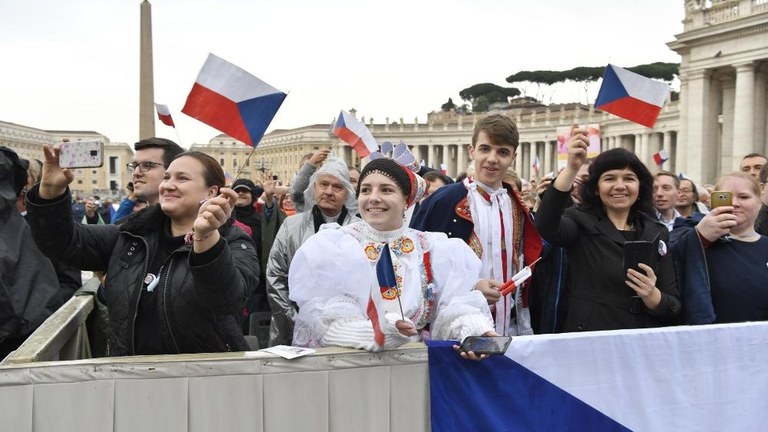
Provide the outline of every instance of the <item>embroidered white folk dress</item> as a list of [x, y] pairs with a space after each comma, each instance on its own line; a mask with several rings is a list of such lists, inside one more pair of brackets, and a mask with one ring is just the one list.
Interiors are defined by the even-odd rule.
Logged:
[[[327, 225], [299, 248], [292, 262], [289, 275], [290, 297], [299, 307], [294, 330], [293, 345], [310, 347], [339, 346], [375, 351], [394, 348], [406, 342], [422, 340], [426, 337], [443, 340], [461, 340], [468, 335], [479, 335], [494, 329], [487, 303], [481, 293], [472, 289], [479, 278], [481, 263], [472, 250], [460, 239], [448, 239], [445, 234], [420, 232], [406, 227], [393, 231], [381, 232], [362, 221], [347, 226]], [[375, 344], [373, 325], [366, 313], [371, 293], [382, 295], [370, 288], [377, 284], [376, 264], [385, 241], [389, 244], [404, 315], [419, 331], [419, 335], [410, 338], [399, 333], [395, 327], [395, 321], [402, 319], [400, 313], [388, 313], [378, 321], [386, 339], [383, 347]]]

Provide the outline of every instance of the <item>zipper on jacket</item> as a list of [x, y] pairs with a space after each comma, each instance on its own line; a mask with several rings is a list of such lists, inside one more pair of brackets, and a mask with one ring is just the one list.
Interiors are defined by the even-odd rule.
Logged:
[[[130, 355], [135, 355], [135, 325], [137, 317], [140, 300], [143, 289], [143, 283], [144, 278], [141, 278], [139, 282], [138, 289], [138, 293], [135, 305], [134, 310], [131, 326], [131, 338]], [[143, 237], [138, 236], [125, 232], [131, 237], [141, 239], [144, 244], [145, 248], [145, 254], [144, 267], [143, 274], [146, 275], [148, 271], [149, 251], [150, 253], [148, 243]]]
[[169, 260], [168, 265], [168, 269], [165, 275], [163, 286], [163, 311], [171, 339], [172, 342], [178, 354], [181, 352], [176, 341], [170, 319], [169, 318], [167, 304], [168, 306], [168, 282], [171, 273], [173, 261], [173, 253]]

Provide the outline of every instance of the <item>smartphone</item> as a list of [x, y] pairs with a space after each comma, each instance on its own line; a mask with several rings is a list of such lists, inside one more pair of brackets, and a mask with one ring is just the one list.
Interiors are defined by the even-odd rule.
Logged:
[[276, 181], [278, 180], [278, 176], [277, 175], [273, 175], [272, 178], [272, 180]]
[[65, 142], [61, 144], [59, 155], [59, 165], [63, 168], [93, 168], [103, 166], [104, 158], [104, 147], [102, 142], [98, 141], [79, 141], [75, 142]]
[[713, 191], [711, 194], [711, 208], [713, 209], [718, 207], [727, 206], [732, 206], [732, 193], [729, 191]]
[[656, 242], [646, 241], [626, 241], [623, 246], [624, 259], [623, 263], [624, 267], [624, 275], [631, 268], [645, 275], [645, 272], [639, 268], [639, 262], [647, 265], [654, 269], [656, 268], [656, 261], [658, 256]]
[[486, 354], [490, 355], [495, 354], [504, 354], [507, 350], [512, 338], [508, 336], [467, 336], [462, 342], [460, 347], [461, 351], [466, 352], [472, 351], [476, 354]]

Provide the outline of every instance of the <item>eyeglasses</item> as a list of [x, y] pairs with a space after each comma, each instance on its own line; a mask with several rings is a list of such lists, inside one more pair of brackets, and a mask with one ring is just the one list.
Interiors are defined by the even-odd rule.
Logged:
[[133, 173], [138, 166], [140, 172], [147, 172], [153, 168], [157, 166], [164, 166], [164, 163], [159, 163], [148, 161], [142, 162], [136, 162], [126, 163], [126, 167], [129, 173]]

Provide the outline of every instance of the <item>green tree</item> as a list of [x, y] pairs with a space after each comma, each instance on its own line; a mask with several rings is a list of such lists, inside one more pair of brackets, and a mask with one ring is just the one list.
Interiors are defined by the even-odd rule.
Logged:
[[490, 104], [488, 99], [484, 96], [480, 96], [476, 98], [475, 98], [473, 103], [472, 104], [473, 112], [488, 112]]
[[[493, 103], [501, 102], [505, 103], [509, 101], [509, 98], [517, 96], [521, 94], [520, 90], [516, 88], [506, 88], [490, 83], [481, 83], [462, 90], [459, 94], [462, 100], [472, 103], [474, 111], [477, 111], [476, 105], [478, 104], [478, 99], [482, 97], [485, 99], [480, 103], [489, 105]], [[486, 105], [485, 111], [487, 111], [487, 107]]]

